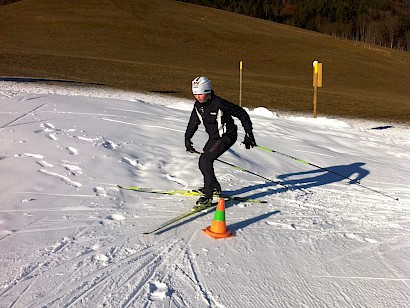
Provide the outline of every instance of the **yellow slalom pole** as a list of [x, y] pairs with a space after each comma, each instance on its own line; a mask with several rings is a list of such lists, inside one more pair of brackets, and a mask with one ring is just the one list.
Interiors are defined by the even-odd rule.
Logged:
[[314, 61], [313, 64], [313, 86], [314, 90], [313, 97], [313, 115], [315, 119], [317, 116], [317, 97], [318, 79], [318, 61]]
[[314, 109], [313, 107], [314, 118], [318, 117], [317, 116], [317, 104], [318, 88], [322, 87], [323, 86], [322, 75], [323, 67], [322, 63], [318, 62], [319, 61], [314, 61], [313, 64], [313, 86], [314, 90], [313, 101]]
[[239, 101], [240, 106], [242, 107], [242, 69], [243, 71], [242, 66], [242, 61], [240, 61], [240, 86]]

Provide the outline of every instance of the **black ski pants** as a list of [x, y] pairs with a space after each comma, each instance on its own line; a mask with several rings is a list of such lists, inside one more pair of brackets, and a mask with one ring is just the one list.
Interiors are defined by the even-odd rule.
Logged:
[[231, 136], [224, 135], [218, 139], [209, 139], [205, 145], [202, 153], [199, 159], [199, 168], [203, 175], [204, 181], [204, 187], [203, 192], [206, 197], [211, 197], [214, 188], [220, 188], [220, 185], [218, 181], [215, 176], [214, 169], [213, 165], [215, 160], [219, 157], [225, 152], [235, 143], [237, 139], [237, 135]]

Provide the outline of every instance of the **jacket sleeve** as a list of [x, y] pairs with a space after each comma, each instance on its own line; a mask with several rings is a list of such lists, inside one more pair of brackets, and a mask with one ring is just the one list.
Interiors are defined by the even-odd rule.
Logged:
[[197, 130], [199, 125], [201, 122], [195, 109], [196, 108], [195, 105], [192, 111], [186, 130], [185, 135], [185, 143], [186, 149], [188, 149], [192, 147], [192, 144], [191, 139], [194, 135]]
[[228, 113], [237, 118], [241, 121], [241, 123], [246, 133], [251, 133], [253, 128], [251, 120], [249, 115], [244, 108], [225, 100], [222, 100], [222, 104], [224, 107], [228, 112]]

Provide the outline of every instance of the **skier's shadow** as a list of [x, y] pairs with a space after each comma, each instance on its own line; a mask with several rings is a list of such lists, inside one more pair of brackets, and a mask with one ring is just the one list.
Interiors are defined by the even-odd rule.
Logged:
[[270, 195], [281, 193], [290, 189], [306, 190], [310, 188], [317, 187], [334, 183], [349, 179], [348, 185], [360, 182], [360, 180], [367, 176], [370, 172], [362, 167], [366, 164], [364, 163], [359, 162], [348, 165], [340, 165], [300, 172], [283, 174], [276, 177], [281, 181], [275, 182], [268, 182], [251, 186], [244, 187], [233, 191], [226, 191], [225, 193], [229, 195], [240, 195], [257, 190], [257, 189], [268, 188], [266, 191], [260, 192], [255, 192], [254, 194], [248, 195], [245, 197], [254, 198], [259, 198]]

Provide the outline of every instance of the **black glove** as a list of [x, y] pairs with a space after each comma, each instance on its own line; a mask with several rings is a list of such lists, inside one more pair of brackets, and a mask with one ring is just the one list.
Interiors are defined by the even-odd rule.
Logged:
[[200, 154], [192, 145], [191, 146], [186, 148], [186, 151], [190, 153]]
[[243, 143], [244, 144], [246, 149], [250, 149], [252, 146], [252, 148], [256, 146], [257, 146], [254, 136], [252, 132], [247, 132], [245, 135]]
[[186, 151], [190, 153], [198, 153], [193, 146], [193, 144], [190, 139], [185, 139], [185, 141]]

